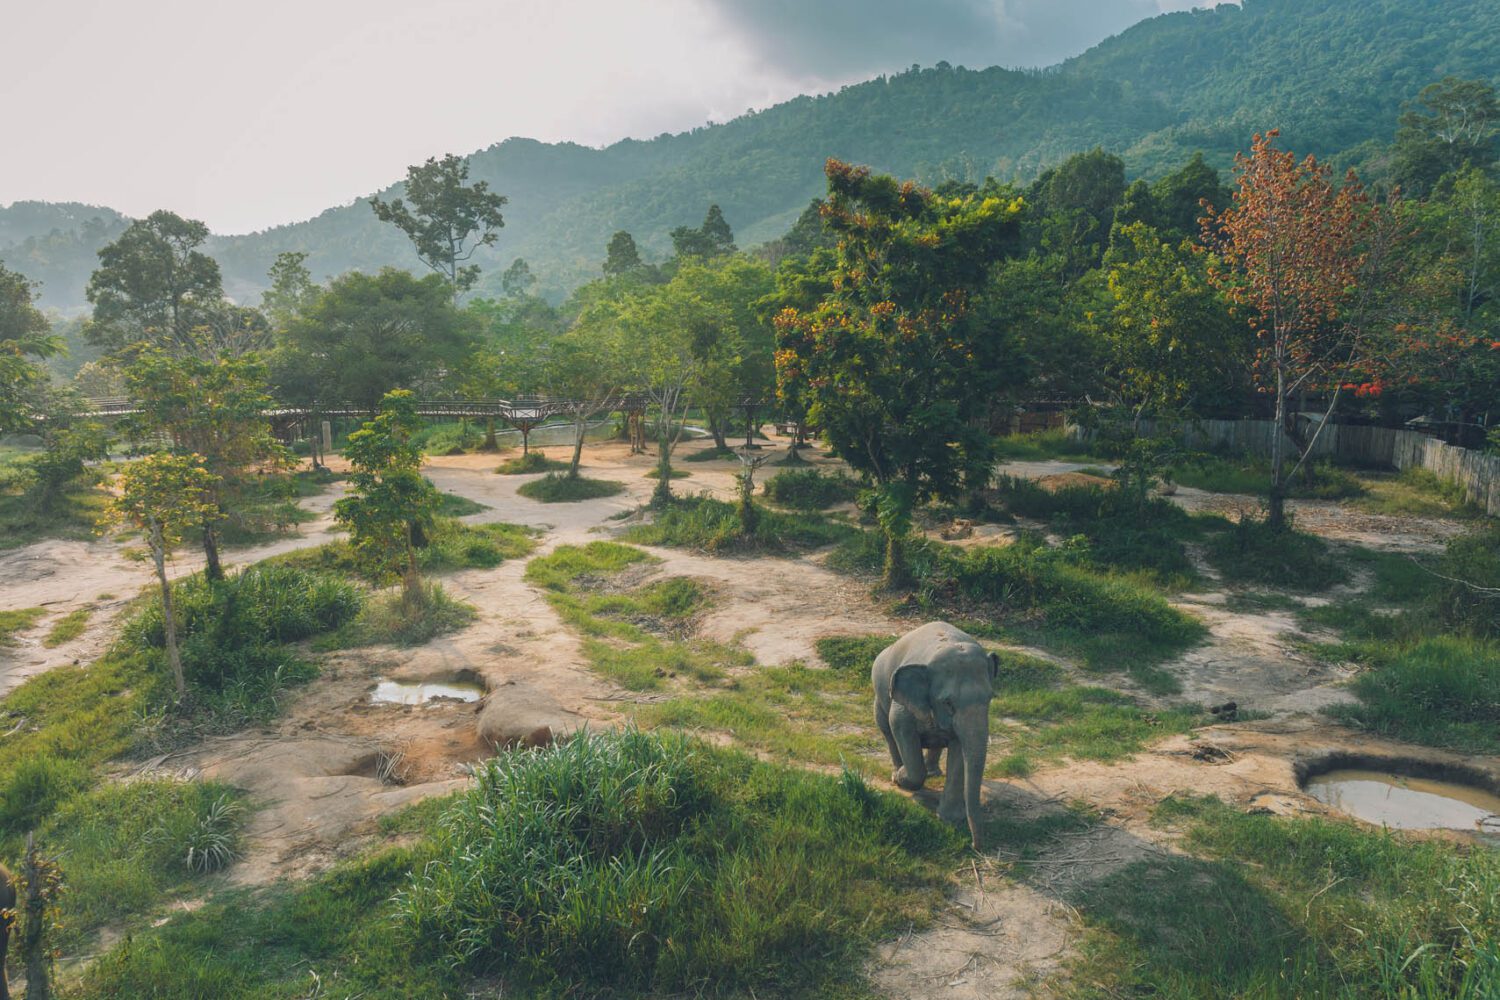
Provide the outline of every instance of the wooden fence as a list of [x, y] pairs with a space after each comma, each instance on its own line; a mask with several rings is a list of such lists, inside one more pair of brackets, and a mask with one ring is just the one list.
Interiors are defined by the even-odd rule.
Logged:
[[[1500, 457], [1449, 445], [1419, 432], [1355, 425], [1330, 425], [1323, 430], [1312, 449], [1314, 457], [1355, 465], [1398, 469], [1421, 468], [1462, 487], [1468, 500], [1495, 516], [1500, 516]], [[1269, 456], [1276, 427], [1273, 421], [1253, 420], [1202, 420], [1189, 425], [1182, 433], [1184, 443], [1192, 448]], [[1143, 421], [1142, 432], [1152, 434], [1151, 421]], [[1288, 441], [1287, 453], [1297, 455], [1296, 446]]]

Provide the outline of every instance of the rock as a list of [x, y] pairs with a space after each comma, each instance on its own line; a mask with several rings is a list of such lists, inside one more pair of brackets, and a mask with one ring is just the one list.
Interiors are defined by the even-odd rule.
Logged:
[[574, 717], [546, 693], [527, 685], [510, 682], [492, 689], [486, 697], [479, 711], [476, 727], [479, 737], [494, 749], [536, 748], [548, 746], [558, 737], [570, 733], [578, 727]]

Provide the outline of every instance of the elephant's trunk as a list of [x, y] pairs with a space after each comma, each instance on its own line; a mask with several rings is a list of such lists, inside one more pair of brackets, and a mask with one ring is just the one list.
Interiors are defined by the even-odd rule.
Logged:
[[981, 705], [960, 713], [955, 723], [955, 729], [964, 763], [964, 799], [966, 815], [971, 835], [971, 844], [976, 851], [981, 850], [981, 789], [983, 784], [988, 742], [988, 701]]

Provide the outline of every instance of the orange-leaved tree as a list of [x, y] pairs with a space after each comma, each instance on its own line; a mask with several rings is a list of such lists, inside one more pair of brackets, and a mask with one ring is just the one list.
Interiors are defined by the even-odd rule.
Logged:
[[[1383, 204], [1371, 199], [1352, 171], [1337, 185], [1328, 166], [1277, 148], [1275, 130], [1254, 136], [1251, 154], [1236, 156], [1236, 186], [1231, 203], [1219, 212], [1209, 206], [1203, 223], [1205, 241], [1214, 255], [1209, 277], [1233, 303], [1245, 307], [1258, 340], [1253, 374], [1261, 390], [1273, 395], [1277, 432], [1272, 435], [1272, 474], [1268, 518], [1272, 528], [1284, 528], [1287, 486], [1306, 463], [1346, 384], [1370, 381], [1380, 353], [1376, 345], [1382, 322], [1398, 304], [1396, 273], [1403, 265], [1398, 249], [1404, 238], [1404, 224], [1393, 200]], [[1309, 394], [1322, 396], [1323, 413], [1309, 418], [1303, 413]]]

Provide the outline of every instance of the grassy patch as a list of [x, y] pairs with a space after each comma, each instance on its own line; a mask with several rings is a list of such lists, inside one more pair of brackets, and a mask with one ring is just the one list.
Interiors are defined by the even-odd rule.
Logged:
[[519, 495], [544, 503], [576, 502], [618, 495], [626, 489], [620, 482], [561, 474], [554, 472], [522, 485], [518, 490]]
[[765, 490], [767, 497], [777, 504], [799, 510], [809, 511], [826, 509], [837, 504], [853, 501], [861, 488], [857, 481], [842, 473], [825, 473], [817, 469], [783, 472], [773, 477], [766, 483]]
[[[1178, 465], [1171, 470], [1171, 480], [1181, 485], [1210, 492], [1256, 496], [1268, 495], [1271, 484], [1271, 469], [1268, 459], [1247, 457], [1237, 458], [1208, 455]], [[1353, 472], [1327, 462], [1317, 462], [1311, 466], [1311, 481], [1301, 473], [1288, 486], [1288, 496], [1295, 498], [1333, 500], [1363, 497], [1367, 487]]]
[[1323, 590], [1348, 581], [1348, 569], [1338, 561], [1327, 543], [1317, 537], [1287, 528], [1279, 531], [1271, 529], [1268, 524], [1246, 515], [1230, 530], [1210, 540], [1206, 547], [1206, 557], [1228, 583], [1262, 585], [1303, 592]]
[[1417, 839], [1344, 822], [1246, 814], [1213, 798], [1168, 798], [1157, 810], [1157, 821], [1184, 830], [1185, 846], [1206, 857], [1142, 861], [1106, 878], [1070, 899], [1091, 929], [1070, 972], [1071, 992], [1079, 996], [1201, 996], [1366, 998], [1401, 997], [1416, 1000], [1475, 1000], [1500, 994], [1500, 905], [1500, 854], [1431, 839]]
[[1374, 662], [1350, 686], [1360, 703], [1334, 706], [1328, 710], [1342, 720], [1393, 738], [1476, 753], [1500, 753], [1500, 647], [1492, 642], [1449, 636], [1431, 637], [1389, 652], [1374, 653]]
[[502, 462], [495, 471], [502, 475], [516, 475], [563, 471], [569, 469], [569, 463], [550, 459], [539, 451], [530, 451], [525, 454]]
[[1395, 475], [1366, 475], [1361, 478], [1367, 492], [1353, 503], [1356, 508], [1374, 513], [1397, 516], [1460, 518], [1467, 519], [1480, 517], [1484, 513], [1467, 499], [1461, 485], [1442, 479], [1424, 468], [1408, 468]]
[[[677, 480], [690, 478], [692, 474], [689, 470], [679, 468], [674, 466], [670, 471], [670, 480]], [[654, 479], [660, 479], [660, 467], [653, 467], [643, 474], [643, 478]]]
[[84, 606], [68, 613], [54, 623], [42, 641], [43, 647], [54, 648], [71, 641], [81, 635], [94, 609], [90, 606]]
[[62, 496], [48, 509], [42, 509], [27, 491], [34, 478], [30, 467], [42, 452], [0, 449], [0, 550], [15, 548], [48, 538], [90, 540], [97, 535], [96, 525], [104, 509], [107, 493], [91, 483], [80, 481], [69, 485]]
[[[537, 530], [527, 527], [498, 522], [475, 524], [440, 516], [429, 534], [427, 545], [418, 550], [418, 566], [425, 573], [451, 572], [466, 569], [485, 569], [497, 567], [507, 560], [523, 557], [535, 549]], [[300, 549], [273, 558], [270, 562], [356, 577], [377, 584], [388, 584], [390, 580], [372, 576], [347, 541], [339, 540], [322, 546]]]
[[[1034, 539], [1024, 538], [1012, 546], [962, 549], [920, 539], [909, 543], [909, 564], [918, 585], [910, 603], [926, 614], [945, 618], [981, 637], [1004, 638], [1042, 645], [1081, 658], [1091, 670], [1128, 670], [1140, 682], [1159, 694], [1176, 690], [1173, 679], [1152, 666], [1201, 641], [1207, 632], [1200, 621], [1172, 607], [1161, 594], [1154, 578], [1100, 571], [1068, 551], [1048, 548]], [[829, 566], [872, 577], [879, 572], [883, 555], [882, 541], [875, 532], [860, 532], [831, 556]]]
[[630, 528], [624, 536], [627, 541], [643, 544], [686, 548], [717, 554], [742, 552], [781, 553], [819, 548], [848, 538], [855, 529], [806, 514], [795, 514], [760, 508], [754, 533], [748, 536], [743, 533], [736, 505], [705, 496], [679, 498], [664, 510], [656, 513], [651, 523]]
[[30, 630], [46, 613], [46, 609], [39, 607], [0, 611], [0, 646], [14, 645], [16, 633]]
[[1095, 445], [1077, 439], [1064, 428], [1054, 429], [998, 438], [995, 443], [997, 457], [1003, 461], [1039, 461], [1053, 459], [1067, 459], [1077, 461], [1109, 461], [1108, 456], [1099, 455]]
[[298, 499], [320, 493], [333, 480], [308, 472], [301, 472], [291, 475], [263, 475], [246, 477], [227, 486], [225, 500], [225, 516], [219, 525], [220, 542], [227, 547], [241, 547], [263, 543], [288, 533], [295, 525], [316, 519], [316, 514], [299, 506]]
[[896, 640], [898, 636], [873, 635], [869, 636], [842, 636], [821, 638], [816, 641], [815, 648], [820, 658], [832, 669], [854, 673], [870, 670], [875, 658], [888, 646]]
[[681, 461], [696, 463], [715, 461], [729, 461], [738, 462], [738, 456], [734, 450], [729, 448], [719, 449], [711, 447], [710, 448], [683, 453], [680, 457]]
[[421, 996], [453, 1000], [479, 993], [532, 996], [669, 994], [690, 991], [718, 995], [754, 988], [762, 995], [849, 996], [864, 993], [857, 973], [873, 943], [927, 920], [962, 844], [955, 834], [906, 798], [874, 792], [854, 777], [832, 778], [771, 766], [676, 737], [624, 732], [582, 737], [540, 752], [499, 757], [482, 770], [474, 790], [409, 810], [400, 824], [414, 842], [345, 864], [316, 879], [256, 895], [230, 894], [141, 934], [91, 965], [79, 997], [151, 996], [159, 999], [342, 996], [384, 1000]]
[[449, 492], [440, 493], [439, 504], [436, 512], [439, 517], [448, 518], [458, 518], [480, 513], [491, 508], [487, 505], [457, 494]]
[[453, 598], [435, 581], [422, 584], [418, 597], [413, 598], [401, 587], [383, 591], [367, 602], [358, 617], [317, 643], [319, 650], [351, 648], [372, 645], [415, 646], [425, 644], [437, 636], [460, 630], [475, 620], [477, 612], [471, 605]]

